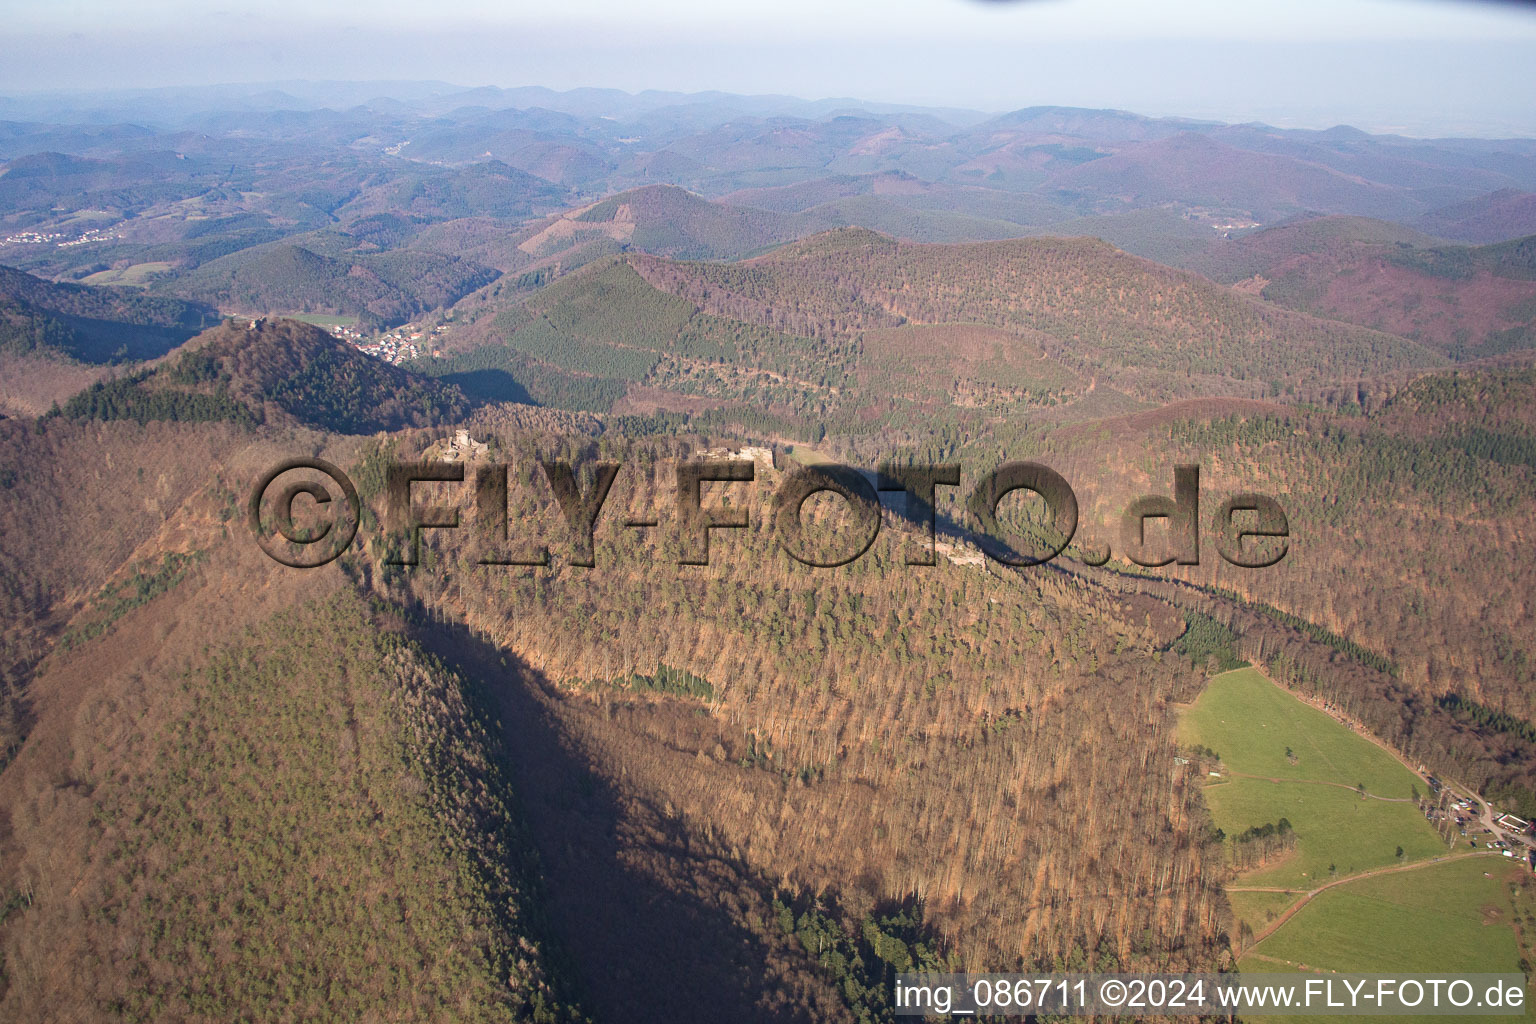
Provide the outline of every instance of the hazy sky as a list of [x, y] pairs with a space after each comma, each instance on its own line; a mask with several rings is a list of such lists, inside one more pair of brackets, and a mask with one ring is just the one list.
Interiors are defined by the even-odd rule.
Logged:
[[1171, 4], [1148, 0], [569, 0], [421, 0], [339, 4], [315, 0], [267, 0], [259, 5], [208, 0], [0, 0], [0, 93], [291, 79], [439, 79], [462, 84], [577, 86], [786, 93], [811, 98], [834, 96], [1003, 110], [1041, 103], [1119, 107], [1144, 112], [1319, 126], [1346, 122], [1373, 129], [1536, 135], [1536, 6], [1439, 0], [1196, 0]]

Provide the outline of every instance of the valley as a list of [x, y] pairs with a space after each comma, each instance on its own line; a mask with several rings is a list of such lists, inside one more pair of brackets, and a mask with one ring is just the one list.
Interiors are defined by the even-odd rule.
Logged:
[[[1536, 142], [1272, 127], [1040, 105], [1003, 113], [714, 94], [429, 88], [341, 105], [249, 92], [227, 109], [167, 98], [9, 100], [0, 143], [0, 1020], [886, 1021], [900, 972], [1525, 972], [1536, 931], [1536, 879], [1519, 825], [1536, 818], [1536, 656], [1531, 649], [1536, 530]], [[928, 514], [893, 490], [796, 504], [805, 550], [839, 551], [870, 521], [879, 531], [857, 559], [821, 567], [788, 551], [776, 496], [839, 464], [879, 472], [952, 465], [932, 494], [933, 564], [922, 564]], [[1017, 489], [978, 514], [986, 473], [1025, 460], [1060, 473], [1076, 496], [1070, 543], [1044, 565], [1006, 563], [1045, 533], [1043, 502]], [[260, 546], [276, 528], [288, 553], [341, 536], [334, 561], [292, 569]], [[1234, 528], [1277, 559], [1246, 569], [1220, 548]], [[1176, 473], [1199, 467], [1199, 509], [1175, 507]], [[292, 459], [286, 507], [252, 488]], [[1255, 494], [1284, 510], [1284, 534], [1261, 528]], [[698, 462], [698, 520], [679, 501]]]

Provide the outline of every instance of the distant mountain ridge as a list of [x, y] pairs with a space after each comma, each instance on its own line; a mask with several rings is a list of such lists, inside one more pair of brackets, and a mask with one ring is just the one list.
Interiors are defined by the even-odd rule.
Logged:
[[1485, 244], [1536, 233], [1536, 193], [1509, 189], [1502, 189], [1488, 195], [1450, 205], [1425, 216], [1416, 223], [1425, 230], [1454, 240], [1480, 244]]
[[[1455, 240], [1498, 242], [1536, 231], [1536, 140], [1408, 139], [1342, 127], [1308, 130], [1141, 115], [1122, 110], [1038, 106], [997, 114], [838, 100], [597, 90], [462, 89], [438, 83], [380, 85], [286, 83], [278, 87], [138, 92], [83, 102], [57, 97], [32, 100], [33, 120], [0, 125], [0, 259], [48, 279], [108, 280], [245, 312], [307, 308], [393, 321], [441, 308], [489, 283], [477, 267], [515, 274], [570, 268], [626, 246], [666, 257], [729, 259], [837, 227], [856, 226], [919, 242], [985, 241], [1052, 233], [1101, 238], [1171, 265], [1194, 266], [1221, 236], [1322, 215], [1373, 217]], [[158, 104], [154, 117], [132, 121], [127, 112]], [[28, 103], [11, 100], [9, 117], [21, 116]]]
[[1459, 359], [1471, 359], [1536, 348], [1536, 236], [1477, 247], [1445, 244], [1410, 228], [1368, 219], [1335, 217], [1284, 225], [1249, 234], [1209, 249], [1190, 265], [1288, 308], [1369, 327], [1413, 339]]

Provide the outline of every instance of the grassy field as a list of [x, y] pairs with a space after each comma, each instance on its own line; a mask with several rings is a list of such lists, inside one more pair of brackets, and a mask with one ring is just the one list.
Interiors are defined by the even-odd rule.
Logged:
[[117, 270], [101, 271], [84, 278], [84, 283], [92, 285], [116, 285], [139, 286], [145, 284], [153, 275], [164, 273], [172, 269], [172, 264], [168, 262], [144, 262]]
[[[1330, 971], [1390, 974], [1458, 972], [1519, 972], [1519, 954], [1513, 929], [1509, 881], [1525, 873], [1502, 859], [1479, 857], [1351, 882], [1321, 893], [1271, 936], [1243, 955], [1239, 967], [1245, 973], [1279, 973], [1320, 968]], [[1293, 1019], [1320, 1022], [1334, 1018], [1310, 1017]], [[1256, 895], [1237, 893], [1234, 898]]]
[[1240, 884], [1312, 889], [1333, 879], [1399, 863], [1395, 850], [1402, 846], [1404, 863], [1446, 854], [1447, 848], [1413, 803], [1363, 799], [1348, 789], [1306, 782], [1278, 783], [1236, 777], [1227, 783], [1206, 788], [1205, 796], [1216, 824], [1231, 837], [1250, 827], [1288, 818], [1296, 832], [1296, 851], [1281, 861], [1243, 875]]
[[[1208, 747], [1220, 756], [1227, 776], [1203, 791], [1215, 824], [1229, 835], [1285, 817], [1297, 835], [1295, 851], [1237, 878], [1229, 895], [1235, 919], [1234, 933], [1261, 934], [1308, 889], [1374, 869], [1424, 861], [1450, 853], [1410, 800], [1418, 785], [1417, 777], [1376, 744], [1275, 685], [1255, 669], [1247, 668], [1217, 675], [1180, 721], [1180, 742]], [[1374, 973], [1410, 973], [1418, 971], [1518, 971], [1519, 957], [1507, 880], [1524, 875], [1506, 859], [1482, 857], [1353, 880], [1318, 894], [1275, 932], [1242, 954], [1239, 967], [1247, 974], [1310, 970]], [[1298, 893], [1242, 891], [1247, 886], [1282, 886]], [[1362, 784], [1367, 793], [1388, 799], [1362, 798], [1354, 789]]]
[[323, 327], [352, 326], [358, 322], [356, 317], [303, 313], [280, 313], [275, 315], [279, 317]]
[[1391, 755], [1321, 711], [1302, 702], [1250, 667], [1214, 676], [1195, 705], [1184, 713], [1180, 727], [1181, 742], [1202, 744], [1216, 751], [1231, 772], [1284, 780], [1332, 781], [1351, 787], [1363, 784], [1369, 793], [1396, 798], [1410, 798], [1419, 780]]
[[832, 464], [834, 460], [830, 457], [806, 445], [795, 445], [786, 454], [790, 459], [803, 466], [815, 466]]
[[1254, 934], [1262, 933], [1277, 918], [1298, 899], [1293, 893], [1231, 891], [1228, 895], [1235, 921], [1239, 926], [1246, 922]]
[[1311, 965], [1337, 971], [1372, 973], [1408, 973], [1420, 971], [1517, 972], [1519, 958], [1511, 922], [1511, 906], [1505, 876], [1522, 871], [1503, 858], [1478, 857], [1358, 880], [1320, 893], [1280, 929], [1243, 955], [1241, 966], [1244, 971], [1283, 971]]
[[[1301, 702], [1254, 669], [1245, 668], [1215, 676], [1194, 706], [1186, 711], [1180, 723], [1180, 742], [1212, 748], [1221, 756], [1228, 777], [1204, 790], [1215, 824], [1230, 836], [1286, 817], [1296, 832], [1295, 852], [1241, 877], [1241, 884], [1310, 889], [1338, 877], [1444, 854], [1447, 848], [1410, 800], [1418, 779], [1388, 753], [1324, 713]], [[1362, 798], [1354, 788], [1361, 784], [1372, 797]]]

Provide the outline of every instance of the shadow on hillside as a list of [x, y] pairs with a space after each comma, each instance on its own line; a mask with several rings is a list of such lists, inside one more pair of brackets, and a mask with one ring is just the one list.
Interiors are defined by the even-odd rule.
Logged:
[[540, 404], [528, 392], [524, 386], [505, 370], [492, 368], [447, 374], [440, 378], [443, 382], [457, 386], [467, 397], [478, 403], [490, 403], [509, 402], [535, 406]]
[[[129, 324], [74, 316], [59, 316], [73, 331], [73, 338], [63, 348], [72, 357], [84, 363], [103, 364], [154, 359], [160, 357], [199, 333], [197, 328]], [[213, 318], [208, 327], [219, 321]]]
[[690, 842], [682, 826], [632, 794], [625, 797], [589, 764], [572, 742], [549, 685], [534, 672], [458, 623], [435, 623], [417, 634], [422, 644], [466, 678], [501, 719], [518, 808], [537, 849], [544, 884], [543, 907], [562, 952], [574, 961], [580, 1003], [601, 1024], [666, 1021], [676, 1024], [739, 1021], [805, 1022], [814, 1019], [805, 1007], [796, 1005], [766, 964], [774, 954], [760, 938], [689, 889], [709, 886], [733, 901], [741, 888], [754, 883], [716, 857], [689, 853]]

